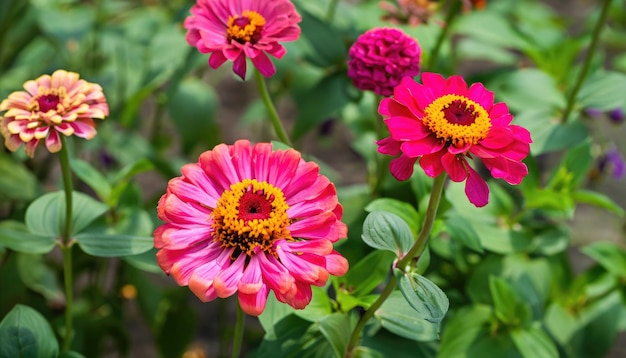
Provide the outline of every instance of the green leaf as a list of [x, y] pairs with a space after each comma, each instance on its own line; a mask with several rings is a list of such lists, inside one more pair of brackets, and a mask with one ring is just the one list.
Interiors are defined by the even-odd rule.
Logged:
[[570, 148], [588, 139], [589, 131], [587, 127], [579, 121], [574, 121], [565, 124], [559, 123], [560, 119], [554, 110], [548, 108], [546, 109], [530, 107], [515, 116], [515, 124], [522, 126], [529, 130], [532, 136], [533, 141], [530, 145], [531, 153], [536, 156], [540, 154], [553, 152], [559, 150]]
[[140, 254], [129, 256], [124, 256], [122, 259], [130, 265], [140, 270], [153, 273], [161, 273], [162, 271], [156, 260], [156, 255], [157, 249], [153, 248]]
[[417, 235], [420, 225], [420, 215], [412, 205], [406, 202], [390, 198], [377, 198], [365, 207], [366, 212], [381, 211], [385, 211], [399, 216], [410, 228], [413, 234]]
[[601, 208], [603, 208], [621, 217], [623, 217], [626, 213], [624, 209], [612, 199], [608, 196], [602, 193], [594, 191], [582, 189], [578, 189], [571, 194], [574, 201], [578, 203], [582, 203], [592, 205]]
[[340, 109], [350, 101], [347, 90], [351, 85], [345, 73], [338, 72], [334, 74], [325, 76], [311, 88], [294, 93], [294, 98], [298, 111], [292, 134], [292, 139], [296, 140], [300, 138], [305, 134], [328, 119], [332, 114]]
[[199, 142], [204, 146], [211, 146], [219, 142], [219, 127], [215, 121], [218, 105], [218, 100], [214, 90], [201, 80], [193, 78], [185, 78], [172, 94], [168, 102], [168, 108], [169, 114], [176, 128], [182, 139], [182, 148], [184, 153], [189, 153]]
[[70, 163], [71, 167], [75, 174], [91, 188], [98, 196], [103, 201], [107, 201], [111, 193], [111, 185], [103, 174], [87, 162], [79, 159], [73, 159]]
[[[45, 194], [30, 204], [26, 212], [25, 219], [26, 225], [33, 234], [44, 235], [51, 235], [57, 237], [62, 234], [62, 227], [65, 222], [65, 193], [61, 191]], [[90, 224], [94, 220], [103, 214], [108, 210], [107, 206], [82, 193], [73, 192], [72, 199], [73, 203], [72, 208], [72, 231], [71, 235], [78, 233]]]
[[391, 251], [395, 253], [399, 257], [408, 251], [413, 244], [414, 238], [410, 228], [403, 219], [394, 214], [382, 211], [374, 211], [367, 216], [363, 225], [363, 229], [362, 238], [365, 243], [373, 248]]
[[557, 303], [552, 303], [547, 309], [544, 316], [544, 323], [546, 328], [559, 344], [566, 345], [575, 333], [580, 329], [581, 325], [577, 317], [568, 309]]
[[407, 301], [399, 291], [394, 291], [374, 314], [384, 328], [397, 335], [416, 341], [431, 341], [437, 339], [439, 328], [439, 323], [431, 322], [417, 316], [414, 308], [409, 305]]
[[611, 242], [599, 241], [581, 248], [581, 252], [592, 258], [600, 264], [605, 269], [616, 277], [626, 278], [626, 251], [616, 244]]
[[492, 315], [492, 311], [490, 307], [485, 305], [475, 305], [465, 306], [455, 313], [446, 324], [441, 341], [441, 346], [439, 352], [438, 357], [462, 357], [466, 356], [469, 349], [476, 340], [484, 334], [485, 327], [489, 322]]
[[495, 313], [498, 319], [504, 323], [513, 326], [518, 326], [528, 322], [531, 318], [531, 311], [529, 306], [519, 301], [514, 291], [506, 280], [495, 276], [490, 276], [489, 281], [490, 290], [493, 301]]
[[0, 245], [5, 246], [13, 250], [20, 252], [36, 254], [44, 254], [50, 252], [54, 247], [56, 242], [54, 237], [50, 235], [38, 235], [30, 232], [24, 223], [10, 220], [6, 221], [0, 222]]
[[58, 358], [85, 358], [85, 356], [77, 352], [73, 351], [67, 351], [59, 354]]
[[[391, 252], [380, 250], [375, 250], [359, 261], [353, 266], [351, 266], [345, 276], [336, 279], [341, 283], [342, 291], [356, 297], [363, 297], [370, 294], [389, 274], [392, 263], [395, 257]], [[345, 303], [340, 301], [343, 309], [349, 309], [353, 307], [344, 307]]]
[[569, 191], [578, 188], [587, 177], [587, 175], [592, 164], [591, 147], [591, 140], [585, 140], [584, 142], [568, 150], [559, 167], [546, 186], [548, 188], [556, 190], [564, 190]]
[[149, 250], [154, 247], [154, 241], [153, 237], [117, 234], [95, 233], [80, 233], [75, 238], [78, 244], [84, 252], [93, 256], [104, 257], [116, 257], [134, 255], [140, 254]]
[[[511, 22], [506, 20], [502, 14], [494, 11], [474, 11], [460, 18], [455, 27], [457, 33], [474, 38], [482, 42], [506, 48], [510, 48], [523, 49], [532, 47], [532, 45], [513, 28]], [[484, 25], [489, 23], [489, 27]]]
[[0, 357], [21, 357], [48, 358], [57, 356], [59, 349], [57, 340], [50, 326], [44, 317], [37, 311], [27, 306], [17, 304], [13, 308], [4, 318], [0, 323]]
[[35, 197], [37, 186], [37, 178], [21, 163], [16, 162], [10, 157], [0, 154], [0, 198], [4, 200], [29, 200]]
[[445, 293], [434, 283], [423, 276], [416, 273], [411, 273], [405, 274], [400, 270], [396, 269], [395, 273], [399, 283], [399, 289], [411, 307], [412, 307], [419, 313], [418, 318], [424, 319], [430, 322], [439, 324], [445, 316], [449, 307], [449, 300]]
[[334, 26], [330, 23], [319, 19], [306, 10], [300, 11], [302, 17], [302, 21], [300, 25], [303, 37], [308, 41], [312, 48], [312, 53], [307, 59], [312, 63], [320, 67], [328, 67], [337, 64], [344, 63], [347, 52], [346, 44], [343, 39], [343, 34]]
[[[496, 93], [502, 101], [506, 102], [510, 109], [516, 112], [528, 111], [528, 109], [539, 110], [537, 109], [549, 110], [553, 110], [557, 108], [564, 108], [566, 102], [565, 97], [558, 87], [554, 79], [546, 73], [538, 69], [532, 68], [526, 68], [513, 71], [499, 76], [490, 84], [489, 88]], [[534, 119], [543, 125], [548, 125], [548, 118], [536, 118]], [[493, 33], [491, 26], [488, 31]]]
[[328, 316], [332, 313], [332, 306], [331, 301], [326, 288], [313, 286], [311, 287], [312, 293], [312, 297], [310, 302], [304, 309], [300, 310], [296, 310], [294, 313], [298, 316], [308, 321], [316, 322]]
[[524, 358], [558, 358], [559, 356], [556, 346], [547, 334], [541, 329], [536, 327], [532, 327], [526, 330], [518, 329], [511, 331], [511, 337], [517, 348]]
[[611, 110], [618, 107], [622, 107], [626, 103], [626, 99], [623, 94], [626, 93], [626, 75], [615, 71], [608, 71], [604, 72], [599, 72], [588, 78], [583, 84], [577, 96], [577, 100], [583, 108], [591, 108], [603, 110]]
[[351, 333], [354, 325], [351, 322], [350, 315], [341, 313], [333, 313], [335, 314], [325, 316], [319, 320], [319, 330], [326, 339], [334, 351], [336, 357], [343, 357]]
[[484, 251], [479, 237], [468, 220], [459, 215], [449, 214], [445, 222], [445, 226], [452, 239], [457, 241], [463, 245], [477, 252], [481, 253]]
[[16, 263], [19, 276], [26, 287], [44, 296], [52, 305], [65, 300], [64, 294], [58, 281], [56, 271], [44, 263], [43, 255], [24, 253], [19, 253], [16, 259]]

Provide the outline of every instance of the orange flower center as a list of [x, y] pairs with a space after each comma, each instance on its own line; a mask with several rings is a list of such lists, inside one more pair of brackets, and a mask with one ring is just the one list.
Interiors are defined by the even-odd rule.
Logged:
[[229, 16], [228, 22], [227, 37], [228, 41], [233, 40], [243, 44], [248, 43], [256, 43], [261, 38], [261, 34], [266, 21], [264, 17], [255, 11], [246, 10], [240, 15]]
[[240, 182], [231, 185], [229, 190], [224, 191], [212, 212], [215, 240], [220, 242], [223, 247], [233, 247], [250, 256], [255, 252], [256, 247], [260, 247], [264, 251], [275, 254], [271, 246], [276, 239], [292, 239], [288, 227], [290, 220], [287, 214], [288, 205], [281, 190], [266, 182], [260, 182], [254, 179], [246, 179]]
[[491, 120], [486, 110], [478, 103], [463, 96], [453, 94], [449, 94], [438, 98], [426, 107], [423, 122], [438, 138], [449, 142], [457, 147], [461, 147], [468, 143], [474, 145], [487, 136], [491, 127]]

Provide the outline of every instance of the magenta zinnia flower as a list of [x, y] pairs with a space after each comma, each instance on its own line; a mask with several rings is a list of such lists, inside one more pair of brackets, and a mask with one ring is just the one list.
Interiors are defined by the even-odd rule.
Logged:
[[271, 143], [259, 143], [253, 146], [247, 141], [241, 140], [230, 146], [222, 144], [201, 155], [197, 164], [189, 164], [182, 167], [182, 176], [172, 179], [158, 206], [159, 218], [166, 223], [155, 230], [155, 245], [158, 249], [157, 258], [159, 265], [181, 285], [187, 285], [203, 301], [228, 297], [237, 292], [240, 305], [245, 312], [252, 315], [259, 315], [264, 309], [269, 291], [273, 290], [278, 300], [298, 309], [304, 308], [311, 300], [311, 285], [324, 286], [330, 274], [340, 276], [347, 271], [348, 263], [333, 247], [332, 243], [347, 236], [347, 228], [341, 221], [342, 207], [338, 202], [335, 186], [324, 176], [320, 175], [318, 165], [303, 160], [298, 152], [292, 149], [272, 151]]
[[406, 180], [412, 175], [415, 162], [419, 159], [419, 163], [428, 176], [435, 177], [445, 171], [454, 182], [466, 181], [465, 191], [471, 203], [479, 207], [487, 205], [489, 190], [487, 184], [467, 162], [467, 158], [478, 157], [495, 178], [501, 178], [511, 184], [519, 184], [528, 171], [526, 165], [521, 162], [529, 153], [530, 133], [525, 128], [510, 124], [513, 118], [505, 103], [494, 103], [494, 94], [486, 89], [482, 84], [476, 83], [469, 87], [461, 76], [452, 76], [446, 80], [441, 75], [430, 73], [422, 73], [422, 85], [409, 78], [405, 78], [395, 89], [393, 98], [386, 98], [381, 101], [378, 112], [384, 116], [391, 136], [377, 142], [379, 152], [398, 157], [391, 161], [390, 170], [397, 180]]
[[267, 54], [279, 59], [283, 57], [287, 50], [278, 42], [285, 42], [297, 40], [301, 32], [298, 24], [302, 19], [291, 2], [287, 0], [248, 0], [244, 1], [228, 0], [198, 0], [191, 10], [192, 15], [185, 20], [184, 25], [188, 31], [186, 37], [188, 43], [198, 48], [201, 53], [211, 53], [208, 63], [214, 69], [218, 68], [227, 60], [233, 61], [233, 70], [240, 78], [245, 79], [246, 69], [246, 57], [250, 58], [254, 66], [266, 77], [271, 77], [276, 71], [274, 66]]
[[403, 33], [401, 30], [393, 28], [376, 28], [368, 31], [359, 36], [349, 50], [348, 75], [352, 80], [354, 85], [361, 90], [373, 90], [377, 95], [390, 96], [393, 92], [393, 88], [400, 83], [401, 79], [407, 76], [412, 77], [419, 74], [420, 66], [420, 56], [421, 50], [416, 40]]
[[8, 98], [0, 102], [0, 111], [7, 111], [0, 119], [0, 131], [4, 137], [6, 147], [12, 151], [16, 151], [21, 145], [25, 143], [25, 151], [31, 158], [40, 140], [44, 139], [47, 149], [53, 153], [58, 152], [62, 146], [60, 134], [67, 136], [75, 135], [82, 138], [90, 139], [96, 135], [94, 119], [104, 119], [110, 112], [101, 86], [79, 79], [79, 74], [62, 70], [57, 70], [51, 75], [43, 75], [36, 79], [25, 82], [23, 86], [26, 91], [19, 91], [11, 93]]

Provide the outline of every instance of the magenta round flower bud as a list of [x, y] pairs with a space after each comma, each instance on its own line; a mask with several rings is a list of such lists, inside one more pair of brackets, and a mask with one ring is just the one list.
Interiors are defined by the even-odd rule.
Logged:
[[360, 35], [350, 49], [348, 54], [350, 58], [348, 62], [348, 75], [352, 80], [354, 85], [361, 90], [370, 90], [381, 96], [390, 96], [393, 92], [393, 88], [400, 83], [403, 77], [413, 77], [419, 74], [421, 50], [417, 41], [398, 29], [392, 28], [374, 28]]
[[616, 124], [620, 124], [620, 123], [624, 122], [625, 116], [624, 111], [620, 108], [615, 108], [609, 112], [609, 117], [612, 122]]

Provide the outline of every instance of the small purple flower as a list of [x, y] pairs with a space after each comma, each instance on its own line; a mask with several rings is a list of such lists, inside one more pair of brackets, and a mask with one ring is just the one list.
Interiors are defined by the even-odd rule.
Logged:
[[623, 178], [626, 173], [626, 162], [617, 149], [611, 148], [601, 157], [598, 165], [598, 169], [602, 172], [606, 170], [610, 171], [614, 179], [619, 180]]
[[593, 118], [596, 118], [604, 114], [602, 110], [597, 108], [590, 107], [584, 109], [583, 112], [586, 116]]
[[617, 124], [621, 124], [624, 121], [625, 117], [623, 109], [618, 107], [612, 110], [608, 113], [609, 117], [613, 123]]

